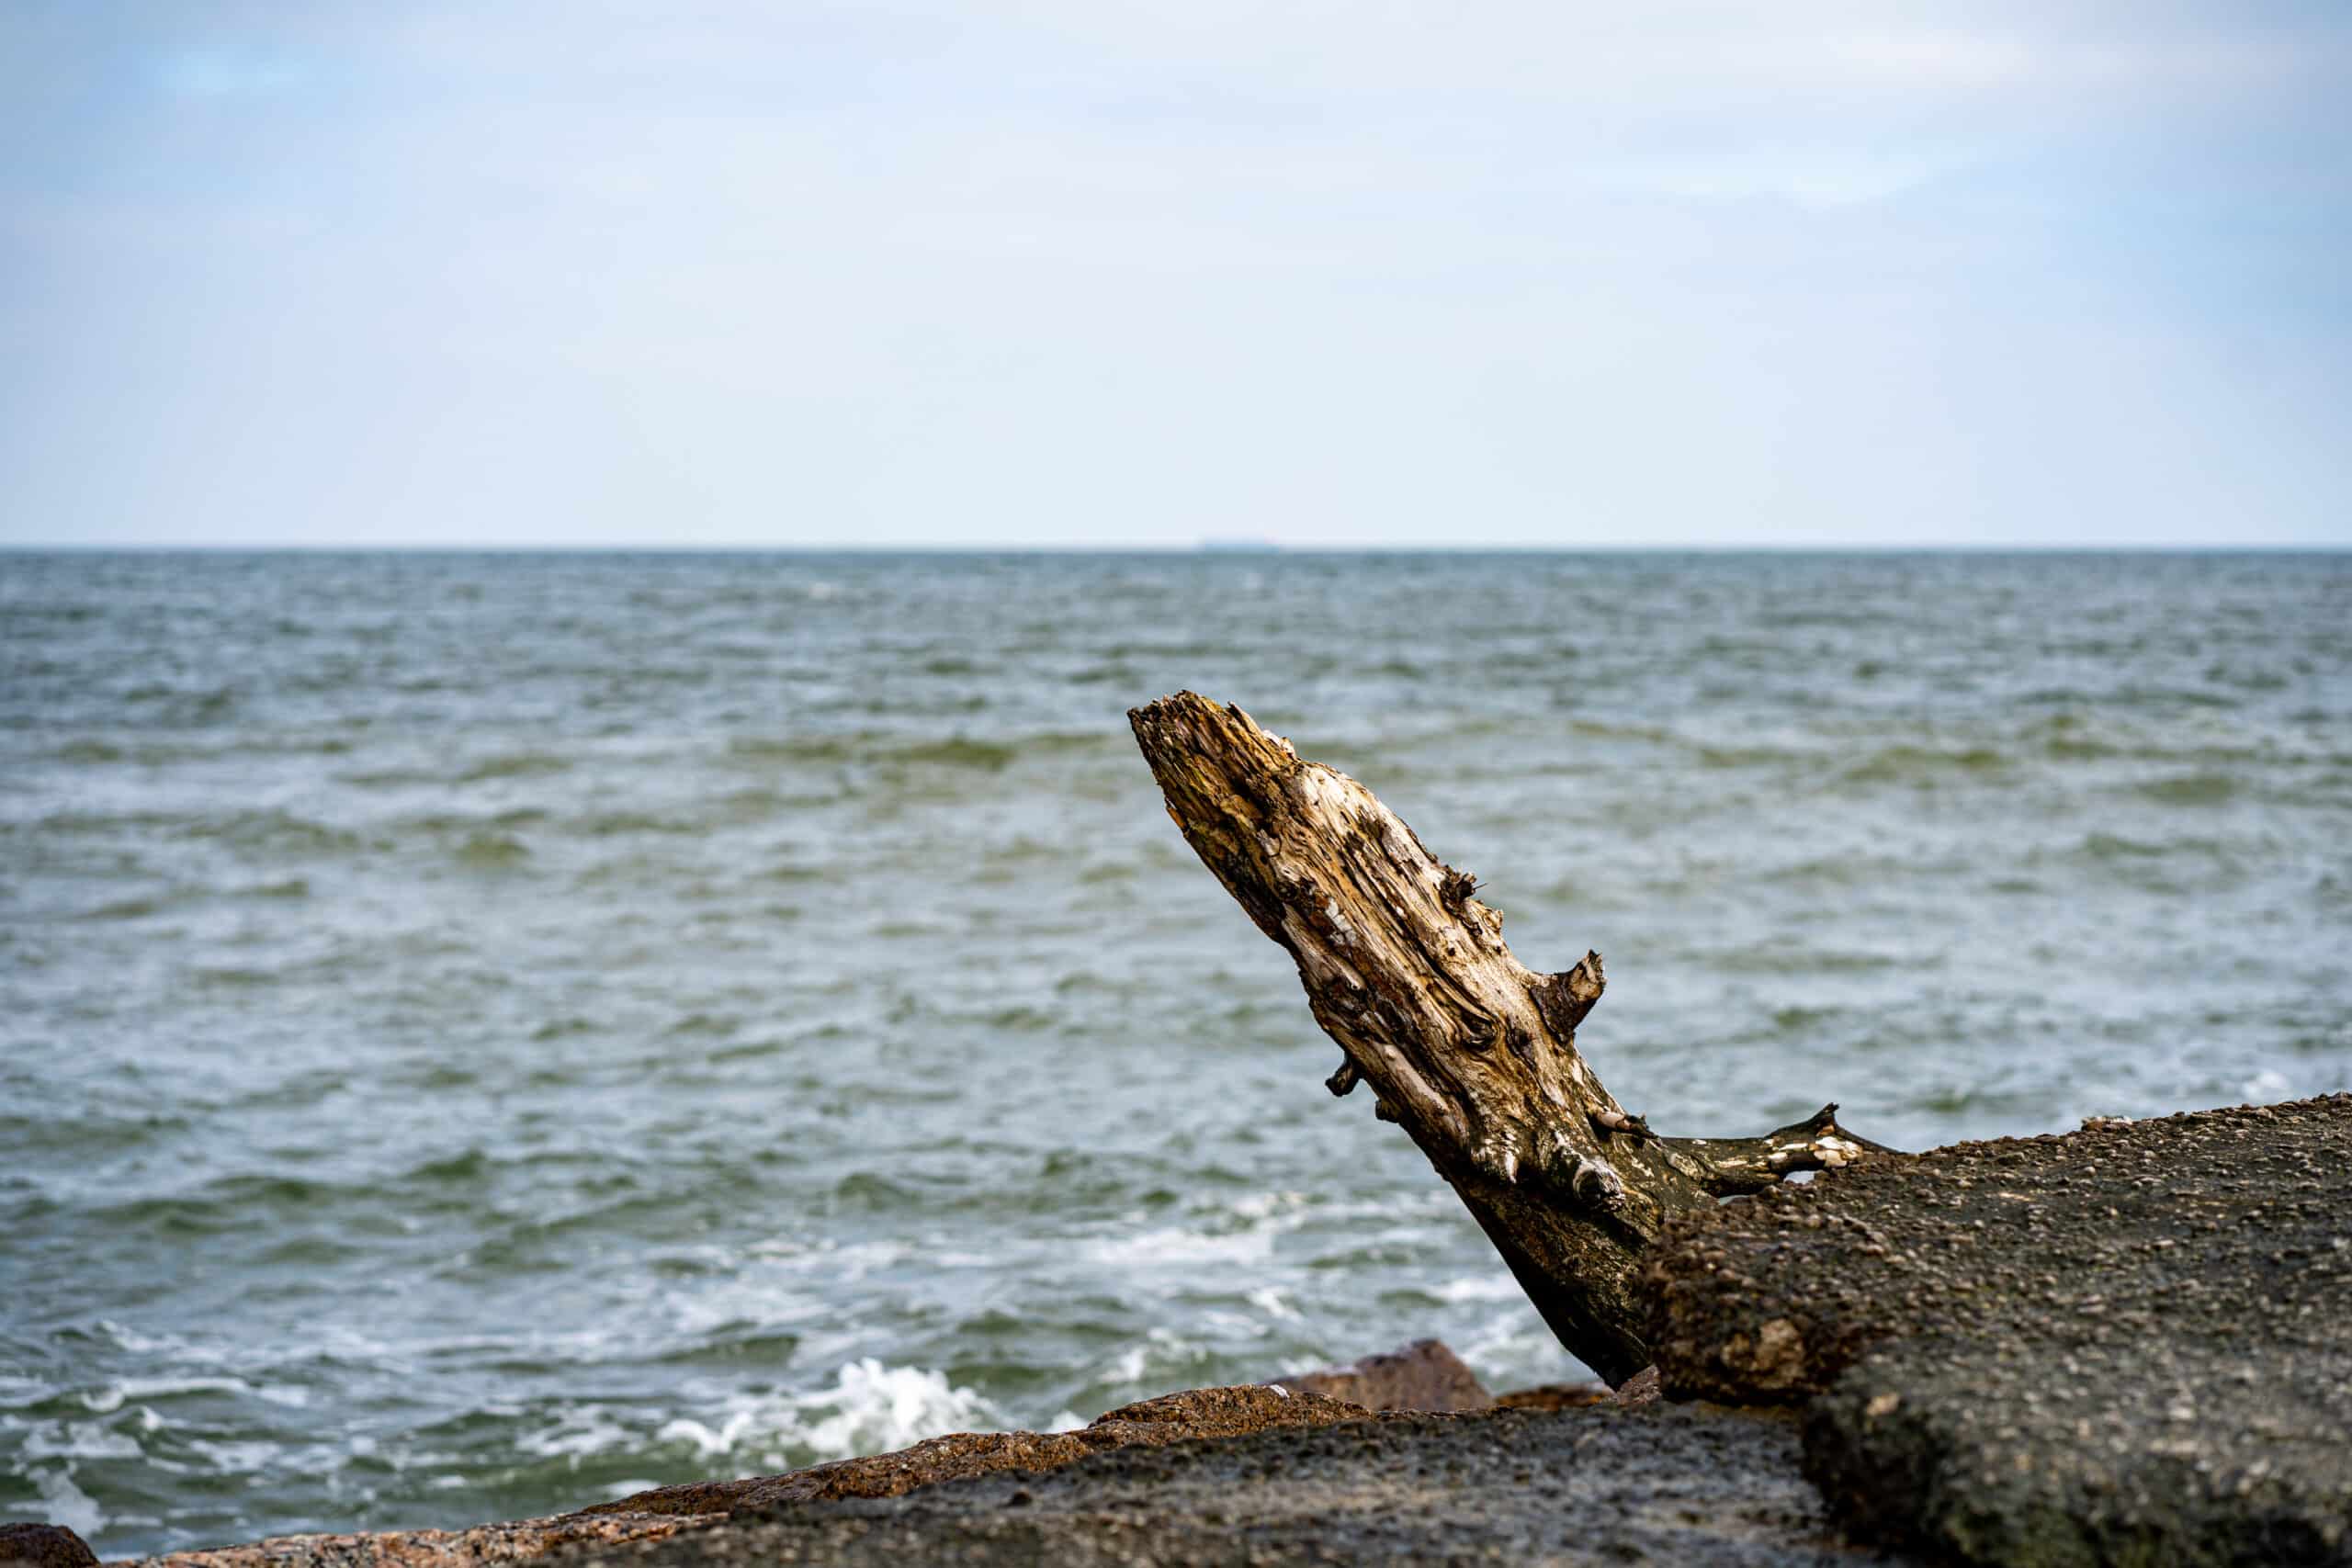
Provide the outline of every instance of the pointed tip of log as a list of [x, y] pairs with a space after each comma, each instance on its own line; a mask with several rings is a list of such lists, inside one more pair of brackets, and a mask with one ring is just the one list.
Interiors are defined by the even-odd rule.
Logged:
[[1127, 714], [1131, 726], [1139, 731], [1148, 723], [1168, 721], [1189, 716], [1229, 718], [1257, 729], [1256, 722], [1237, 705], [1217, 703], [1190, 689], [1181, 689], [1128, 709]]

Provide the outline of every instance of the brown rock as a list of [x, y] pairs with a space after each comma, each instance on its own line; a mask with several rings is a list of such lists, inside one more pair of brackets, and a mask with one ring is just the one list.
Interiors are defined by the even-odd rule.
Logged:
[[1612, 1404], [1624, 1408], [1638, 1408], [1657, 1402], [1662, 1395], [1662, 1381], [1659, 1367], [1652, 1365], [1631, 1377], [1610, 1395]]
[[1497, 1396], [1494, 1404], [1502, 1408], [1547, 1412], [1587, 1407], [1611, 1402], [1613, 1393], [1605, 1383], [1596, 1382], [1542, 1385]]
[[1347, 1366], [1321, 1370], [1277, 1380], [1280, 1386], [1295, 1392], [1314, 1393], [1378, 1410], [1444, 1413], [1486, 1410], [1496, 1404], [1468, 1367], [1441, 1341], [1422, 1338], [1393, 1352], [1371, 1355]]
[[1111, 1449], [1133, 1446], [1156, 1447], [1193, 1438], [1234, 1437], [1280, 1427], [1316, 1427], [1371, 1417], [1369, 1409], [1309, 1392], [1289, 1393], [1271, 1385], [1215, 1388], [1174, 1393], [1114, 1409], [1079, 1431], [1064, 1433], [1010, 1432], [951, 1434], [892, 1453], [850, 1459], [778, 1476], [697, 1483], [657, 1489], [585, 1511], [589, 1514], [684, 1515], [702, 1517], [799, 1501], [894, 1496], [942, 1481], [961, 1479], [1009, 1469], [1048, 1471]]
[[97, 1560], [87, 1543], [74, 1531], [62, 1526], [28, 1522], [0, 1524], [0, 1568], [96, 1568]]
[[718, 1522], [719, 1515], [699, 1517], [684, 1514], [573, 1515], [487, 1525], [465, 1529], [285, 1536], [236, 1546], [167, 1554], [144, 1561], [152, 1568], [466, 1568], [472, 1564], [500, 1564], [527, 1561], [567, 1547], [606, 1545], [657, 1540], [696, 1526]]
[[1659, 1371], [1654, 1365], [1634, 1375], [1615, 1390], [1601, 1382], [1545, 1385], [1499, 1395], [1495, 1402], [1498, 1407], [1547, 1412], [1609, 1404], [1623, 1408], [1638, 1408], [1657, 1401], [1660, 1394]]

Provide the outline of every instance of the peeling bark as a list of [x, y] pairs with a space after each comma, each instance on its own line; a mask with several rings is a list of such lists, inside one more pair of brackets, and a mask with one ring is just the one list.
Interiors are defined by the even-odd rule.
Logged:
[[1770, 1186], [1793, 1171], [1831, 1168], [1883, 1149], [1838, 1125], [1834, 1107], [1758, 1138], [1660, 1138], [1610, 1095], [1576, 1050], [1575, 1033], [1606, 984], [1597, 952], [1549, 976], [1526, 969], [1501, 939], [1501, 914], [1476, 899], [1476, 880], [1431, 856], [1410, 829], [1354, 779], [1299, 757], [1240, 710], [1182, 692], [1130, 712], [1133, 729], [1183, 836], [1259, 927], [1294, 956], [1316, 1021], [1339, 1044], [1345, 1059], [1326, 1084], [1338, 1096], [1368, 1082], [1380, 1117], [1399, 1122], [1463, 1199], [1563, 1345], [1614, 1386], [1651, 1363], [1634, 1292], [1639, 1264], [1670, 1213]]

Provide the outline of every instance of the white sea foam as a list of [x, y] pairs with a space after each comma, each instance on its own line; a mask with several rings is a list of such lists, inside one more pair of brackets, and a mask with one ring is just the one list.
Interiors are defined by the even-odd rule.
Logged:
[[295, 1390], [293, 1400], [273, 1396], [286, 1392], [258, 1389], [243, 1379], [230, 1376], [176, 1378], [134, 1378], [119, 1380], [80, 1395], [84, 1406], [96, 1413], [111, 1413], [131, 1400], [146, 1401], [201, 1393], [257, 1393], [274, 1403], [307, 1404], [307, 1396]]
[[96, 1326], [120, 1348], [133, 1354], [145, 1355], [169, 1351], [184, 1351], [188, 1348], [186, 1341], [170, 1336], [157, 1337], [145, 1334], [110, 1319], [100, 1319]]
[[1213, 1215], [1198, 1227], [1165, 1226], [1148, 1230], [1136, 1228], [1142, 1217], [1138, 1213], [1123, 1219], [1120, 1231], [1084, 1243], [1081, 1253], [1089, 1261], [1124, 1269], [1158, 1267], [1255, 1263], [1270, 1261], [1278, 1236], [1299, 1228], [1312, 1215], [1329, 1215], [1331, 1208], [1311, 1209], [1304, 1194], [1287, 1190], [1247, 1195], [1223, 1206], [1223, 1215]]
[[189, 1450], [208, 1462], [218, 1472], [231, 1475], [254, 1475], [267, 1468], [283, 1450], [281, 1445], [265, 1439], [216, 1441], [198, 1439], [188, 1442]]
[[801, 1323], [824, 1313], [826, 1304], [815, 1295], [784, 1289], [760, 1278], [727, 1281], [700, 1289], [670, 1292], [663, 1303], [676, 1331], [692, 1340], [723, 1328], [748, 1324], [764, 1330]]
[[32, 1427], [27, 1434], [20, 1452], [28, 1458], [143, 1458], [143, 1450], [134, 1436], [96, 1422], [46, 1423]]
[[1261, 1227], [1215, 1235], [1171, 1227], [1094, 1240], [1084, 1247], [1084, 1256], [1091, 1262], [1121, 1269], [1262, 1262], [1272, 1259], [1275, 1236], [1273, 1228]]
[[[1144, 1340], [1123, 1350], [1103, 1368], [1101, 1382], [1111, 1388], [1137, 1388], [1145, 1394], [1154, 1394], [1193, 1384], [1188, 1381], [1206, 1353], [1204, 1347], [1162, 1325], [1148, 1330]], [[1266, 1332], [1264, 1325], [1251, 1322], [1250, 1325], [1255, 1335], [1261, 1336]]]
[[545, 1458], [562, 1458], [575, 1470], [583, 1458], [635, 1445], [636, 1435], [603, 1404], [592, 1404], [563, 1408], [551, 1427], [518, 1434], [515, 1445], [527, 1453]]
[[2291, 1097], [2293, 1086], [2290, 1080], [2275, 1069], [2264, 1068], [2241, 1084], [2240, 1091], [2245, 1102], [2251, 1104], [2266, 1104], [2282, 1100]]
[[1300, 1311], [1289, 1303], [1286, 1292], [1277, 1287], [1268, 1286], [1250, 1291], [1246, 1299], [1261, 1312], [1278, 1320], [1297, 1321], [1303, 1316]]
[[70, 1529], [87, 1540], [94, 1541], [105, 1529], [109, 1519], [97, 1503], [74, 1482], [72, 1465], [51, 1472], [36, 1472], [32, 1476], [43, 1503], [42, 1513], [48, 1521]]
[[1561, 1346], [1531, 1305], [1502, 1314], [1487, 1321], [1458, 1346], [1459, 1356], [1491, 1387], [1509, 1387], [1530, 1383], [1569, 1381], [1589, 1375]]
[[714, 1422], [682, 1416], [666, 1423], [656, 1435], [660, 1441], [693, 1443], [699, 1458], [756, 1456], [763, 1462], [781, 1465], [887, 1451], [952, 1431], [994, 1428], [1003, 1425], [994, 1405], [972, 1390], [952, 1386], [942, 1371], [885, 1364], [871, 1357], [842, 1366], [833, 1385], [808, 1393], [741, 1397], [728, 1402]]
[[1521, 1300], [1525, 1292], [1517, 1281], [1509, 1272], [1456, 1279], [1433, 1288], [1430, 1292], [1444, 1303], [1453, 1304], [1473, 1302], [1497, 1302]]

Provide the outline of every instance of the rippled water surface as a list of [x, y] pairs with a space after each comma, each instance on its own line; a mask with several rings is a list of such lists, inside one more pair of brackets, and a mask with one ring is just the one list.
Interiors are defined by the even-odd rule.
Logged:
[[574, 1506], [653, 1482], [772, 1470], [972, 1426], [1061, 1424], [1169, 1388], [1261, 1377], [1435, 1333], [1500, 1386], [1576, 1375], [1464, 1214], [1398, 1132], [1319, 1086], [1333, 1065], [1288, 969], [1178, 839], [1125, 729], [1127, 705], [1183, 685], [1230, 700], [1378, 789], [1439, 853], [1481, 875], [1522, 957], [1543, 967], [1599, 946], [1612, 984], [1581, 1041], [1615, 1091], [1668, 1132], [1758, 1132], [1838, 1098], [1856, 1129], [1905, 1145], [2352, 1086], [2352, 558], [226, 557], [13, 555], [0, 569], [0, 1510], [76, 1524], [109, 1556], [305, 1528], [464, 1523]]

